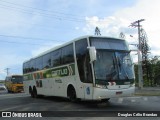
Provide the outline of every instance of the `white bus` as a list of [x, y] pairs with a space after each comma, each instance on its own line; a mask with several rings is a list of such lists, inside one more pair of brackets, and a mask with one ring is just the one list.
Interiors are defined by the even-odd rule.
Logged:
[[134, 79], [135, 79], [133, 65], [132, 60], [130, 56], [130, 51], [127, 44], [125, 40], [115, 38], [99, 36], [85, 36], [73, 40], [63, 45], [54, 48], [41, 54], [40, 55], [29, 60], [23, 63], [24, 88], [24, 92], [31, 94], [31, 97], [37, 97], [41, 95], [66, 97], [73, 101], [78, 99], [89, 100], [108, 100], [113, 97], [121, 97], [133, 95], [135, 90], [135, 86]]

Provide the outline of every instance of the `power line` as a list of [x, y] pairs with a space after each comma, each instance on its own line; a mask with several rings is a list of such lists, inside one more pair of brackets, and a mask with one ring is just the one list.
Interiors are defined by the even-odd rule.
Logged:
[[3, 41], [1, 40], [0, 42], [9, 43], [20, 44], [31, 45], [35, 45], [46, 46], [50, 46], [51, 45], [46, 45], [42, 44], [44, 45], [40, 44], [29, 43], [21, 42], [15, 42], [7, 41]]
[[[17, 19], [11, 19], [11, 22], [19, 23], [17, 24], [22, 26], [25, 25], [30, 25], [33, 27], [31, 28], [35, 28], [34, 29], [38, 27], [38, 30], [40, 28], [41, 29], [54, 32], [54, 31], [59, 32], [60, 30], [60, 33], [63, 29], [63, 32], [68, 32], [68, 30], [73, 31], [74, 30], [75, 32], [75, 27], [74, 29], [75, 26], [72, 27], [68, 26], [63, 26], [63, 28], [59, 26], [52, 26], [50, 23], [49, 25], [41, 24], [37, 24], [37, 22], [35, 23], [31, 21], [25, 21], [25, 22], [21, 20]], [[6, 21], [7, 19], [7, 22], [9, 18], [5, 19], [6, 18], [1, 18], [2, 21]], [[48, 22], [44, 22], [47, 23], [48, 24]]]
[[[64, 42], [66, 41], [54, 40], [46, 39], [38, 38], [26, 37], [22, 36], [18, 36], [4, 35], [0, 34], [1, 37], [7, 37], [12, 38], [25, 39], [36, 40], [40, 41], [44, 41], [47, 42], [45, 41], [56, 42]], [[22, 42], [12, 41], [4, 40], [0, 40], [0, 42], [9, 43], [19, 44], [32, 45], [38, 45], [45, 46], [49, 46], [51, 45], [41, 44], [34, 43]]]
[[72, 17], [68, 17], [52, 14], [54, 13], [46, 13], [39, 11], [36, 12], [36, 13], [32, 11], [27, 10], [22, 8], [18, 8], [13, 6], [4, 5], [0, 4], [0, 6], [4, 7], [5, 8], [16, 10], [19, 10], [21, 12], [35, 15], [44, 16], [50, 18], [54, 18], [60, 20], [65, 20], [77, 22], [82, 22], [86, 20], [84, 19], [76, 18]]
[[[90, 20], [82, 19], [82, 17], [84, 17], [85, 19], [86, 16], [80, 16], [72, 14], [68, 14], [55, 11], [51, 11], [37, 8], [33, 7], [31, 7], [23, 5], [13, 3], [4, 1], [1, 0], [1, 2], [7, 3], [13, 5], [14, 5], [14, 6], [9, 6], [0, 4], [1, 6], [6, 7], [9, 9], [17, 9], [21, 11], [19, 12], [24, 12], [26, 13], [39, 15], [51, 18], [51, 17], [59, 20], [64, 20], [76, 22], [91, 21], [91, 22], [95, 20]], [[40, 14], [36, 14], [34, 11], [33, 13], [33, 10], [35, 10]], [[24, 9], [25, 8], [32, 10], [32, 11], [31, 11]], [[80, 18], [75, 17], [73, 16], [77, 16]], [[49, 12], [50, 13], [45, 13], [45, 12]], [[16, 8], [18, 7], [17, 6], [19, 7], [21, 8]], [[17, 7], [13, 7], [15, 6], [16, 6]], [[61, 16], [64, 15], [66, 16]], [[62, 15], [59, 15], [60, 14]]]
[[2, 2], [14, 5], [22, 7], [22, 6], [28, 8], [37, 10], [42, 11], [49, 12], [53, 14], [53, 12], [57, 14], [67, 15], [71, 16], [84, 17], [86, 16], [79, 16], [74, 14], [70, 14], [64, 13], [57, 11], [53, 10], [55, 11], [44, 10], [46, 9], [41, 9], [37, 8], [24, 5], [20, 4], [17, 4], [6, 1], [0, 0]]
[[[0, 34], [0, 36], [5, 37], [17, 38], [26, 39], [36, 40], [49, 41], [53, 41], [51, 42], [56, 41], [56, 40], [47, 39], [43, 38], [34, 38], [30, 37], [18, 36], [8, 35], [4, 35]], [[57, 42], [58, 42], [59, 41], [57, 41]]]

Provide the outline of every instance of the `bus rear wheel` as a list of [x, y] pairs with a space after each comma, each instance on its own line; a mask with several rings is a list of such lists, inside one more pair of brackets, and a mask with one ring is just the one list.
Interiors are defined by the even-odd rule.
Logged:
[[33, 87], [33, 94], [34, 98], [38, 98], [36, 87]]
[[102, 99], [101, 102], [107, 102], [111, 99], [109, 98], [105, 98], [107, 99]]
[[29, 87], [29, 94], [30, 94], [33, 99], [34, 97], [33, 92], [31, 87]]

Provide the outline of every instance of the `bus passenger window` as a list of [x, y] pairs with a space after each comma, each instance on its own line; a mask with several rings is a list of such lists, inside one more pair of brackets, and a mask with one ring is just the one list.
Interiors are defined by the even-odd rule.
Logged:
[[51, 54], [50, 53], [43, 56], [43, 69], [46, 69], [51, 67]]
[[61, 49], [59, 49], [57, 50], [52, 52], [51, 55], [51, 61], [52, 59], [51, 63], [52, 61], [52, 67], [55, 67], [61, 65]]
[[32, 72], [36, 70], [36, 64], [34, 59], [30, 61], [30, 66], [29, 64], [30, 68], [29, 72]]
[[64, 64], [73, 63], [74, 61], [73, 48], [73, 44], [71, 44], [62, 48], [62, 58], [61, 56], [62, 60], [62, 64]]
[[36, 57], [36, 70], [42, 70], [42, 66], [43, 60], [42, 62], [42, 57], [38, 57], [37, 59]]
[[81, 81], [87, 83], [91, 83], [92, 81], [92, 74], [89, 61], [90, 61], [89, 58], [89, 56], [87, 46], [88, 46], [87, 43], [87, 39], [83, 39], [78, 41], [77, 41], [75, 45], [76, 47], [76, 57], [78, 68], [78, 70], [80, 78]]

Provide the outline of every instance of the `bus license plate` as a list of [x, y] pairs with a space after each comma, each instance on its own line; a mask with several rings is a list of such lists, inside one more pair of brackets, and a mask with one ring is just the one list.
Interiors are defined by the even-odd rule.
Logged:
[[122, 94], [122, 91], [118, 91], [117, 93], [116, 91], [116, 95], [118, 95]]

